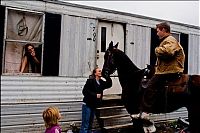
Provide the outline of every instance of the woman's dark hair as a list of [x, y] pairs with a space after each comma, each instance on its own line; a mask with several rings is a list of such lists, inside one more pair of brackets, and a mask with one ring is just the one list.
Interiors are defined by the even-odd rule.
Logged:
[[34, 45], [28, 43], [28, 44], [25, 45], [25, 55], [28, 55], [26, 56], [30, 55], [28, 48], [30, 46], [32, 46], [34, 49]]
[[91, 79], [94, 79], [95, 77], [96, 70], [99, 68], [97, 67], [95, 68], [94, 68], [91, 75], [89, 75], [90, 80]]
[[[28, 61], [29, 62], [30, 62], [32, 72], [35, 73], [36, 72], [36, 68], [39, 73], [41, 68], [39, 67], [41, 67], [40, 64], [35, 63], [33, 58], [30, 53], [28, 47], [31, 46], [32, 46], [32, 48], [36, 50], [34, 46], [34, 45], [29, 43], [25, 45], [25, 52], [24, 56], [26, 56]], [[41, 57], [38, 56], [41, 56], [37, 54], [39, 53], [36, 54], [38, 60], [39, 59], [40, 61]], [[34, 51], [36, 52], [38, 51]]]

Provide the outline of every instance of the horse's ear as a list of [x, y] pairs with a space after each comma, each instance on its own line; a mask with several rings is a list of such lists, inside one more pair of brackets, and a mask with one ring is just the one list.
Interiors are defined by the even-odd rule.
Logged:
[[112, 50], [113, 48], [113, 41], [111, 41], [109, 45], [109, 48], [107, 49]]
[[116, 48], [117, 48], [119, 43], [118, 41], [117, 44], [113, 47]]

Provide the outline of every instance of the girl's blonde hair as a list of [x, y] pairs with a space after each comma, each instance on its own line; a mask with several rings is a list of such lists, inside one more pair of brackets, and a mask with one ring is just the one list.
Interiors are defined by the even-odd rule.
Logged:
[[51, 107], [47, 108], [47, 109], [43, 111], [43, 119], [45, 123], [46, 128], [52, 127], [54, 125], [58, 124], [58, 120], [60, 119], [60, 113], [58, 108], [56, 107]]

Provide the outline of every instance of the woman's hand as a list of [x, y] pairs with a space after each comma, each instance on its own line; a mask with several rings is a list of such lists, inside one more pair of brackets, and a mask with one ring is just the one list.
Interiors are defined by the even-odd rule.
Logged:
[[35, 57], [35, 51], [32, 51], [31, 54], [32, 57]]
[[101, 94], [97, 94], [97, 98], [101, 98]]

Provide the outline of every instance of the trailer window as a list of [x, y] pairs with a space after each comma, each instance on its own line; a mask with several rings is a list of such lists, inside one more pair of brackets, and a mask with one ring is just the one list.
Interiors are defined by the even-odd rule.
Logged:
[[101, 52], [105, 52], [106, 50], [106, 27], [101, 27]]
[[[41, 74], [42, 54], [43, 41], [42, 37], [43, 23], [43, 14], [39, 13], [30, 12], [17, 10], [9, 9], [7, 9], [7, 13], [5, 21], [5, 29], [4, 46], [3, 50], [4, 52], [3, 69], [3, 73], [6, 74], [16, 74], [34, 73]], [[26, 48], [27, 44], [29, 45], [29, 48]]]
[[175, 38], [176, 38], [177, 41], [180, 42], [180, 33], [172, 32], [171, 35]]

